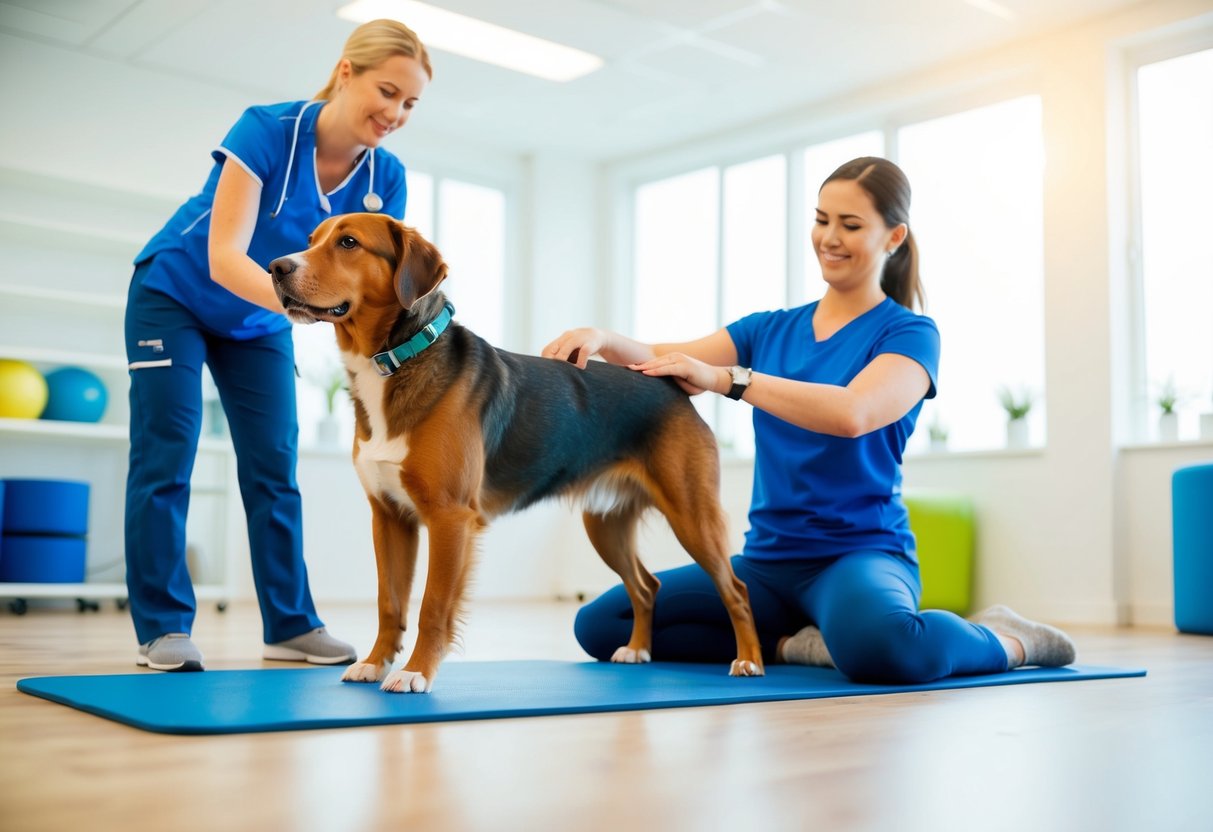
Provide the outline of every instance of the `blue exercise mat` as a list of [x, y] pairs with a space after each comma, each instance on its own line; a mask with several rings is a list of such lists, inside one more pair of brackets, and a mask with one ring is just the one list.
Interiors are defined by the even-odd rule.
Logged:
[[996, 675], [948, 678], [931, 684], [893, 686], [850, 683], [837, 670], [784, 665], [768, 667], [766, 677], [731, 678], [723, 665], [668, 663], [637, 665], [545, 661], [455, 662], [445, 663], [430, 694], [391, 694], [380, 691], [377, 685], [341, 683], [342, 668], [274, 669], [29, 678], [17, 682], [20, 691], [149, 731], [177, 734], [220, 734], [570, 714], [822, 698], [1020, 684], [1145, 676], [1145, 670], [1082, 666], [1053, 669], [1020, 669]]

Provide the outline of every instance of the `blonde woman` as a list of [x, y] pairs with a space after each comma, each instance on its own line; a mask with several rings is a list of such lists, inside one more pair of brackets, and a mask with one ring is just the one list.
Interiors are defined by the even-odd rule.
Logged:
[[190, 639], [196, 602], [185, 558], [185, 524], [202, 412], [201, 365], [209, 366], [229, 422], [247, 521], [254, 580], [263, 617], [264, 658], [336, 665], [355, 660], [354, 648], [326, 633], [312, 603], [302, 551], [301, 498], [296, 484], [297, 424], [291, 327], [273, 290], [266, 266], [275, 257], [305, 248], [309, 234], [320, 221], [334, 214], [368, 211], [403, 217], [407, 191], [404, 165], [379, 144], [405, 124], [433, 74], [427, 52], [415, 33], [397, 21], [375, 20], [352, 32], [324, 90], [311, 99], [248, 108], [212, 154], [215, 163], [201, 192], [187, 200], [138, 255], [128, 297], [125, 329], [130, 375], [131, 448], [126, 500], [125, 548], [130, 608], [139, 646], [137, 664], [164, 671], [202, 671], [204, 658]]

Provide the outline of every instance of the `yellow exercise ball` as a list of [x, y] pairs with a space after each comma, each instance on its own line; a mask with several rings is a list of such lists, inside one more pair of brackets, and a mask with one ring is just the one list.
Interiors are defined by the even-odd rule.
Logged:
[[40, 417], [48, 401], [49, 392], [47, 384], [42, 374], [27, 362], [7, 359], [0, 359], [0, 417], [36, 419]]

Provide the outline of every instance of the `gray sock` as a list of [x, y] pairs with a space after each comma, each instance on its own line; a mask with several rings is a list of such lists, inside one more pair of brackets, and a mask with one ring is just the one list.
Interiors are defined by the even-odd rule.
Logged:
[[833, 668], [835, 666], [819, 629], [814, 626], [807, 626], [783, 642], [782, 657], [784, 662], [812, 666]]
[[[1013, 637], [1022, 644], [1024, 652], [1023, 664], [1045, 667], [1061, 667], [1074, 663], [1076, 656], [1075, 643], [1062, 631], [1054, 627], [1025, 619], [1004, 605], [995, 605], [973, 617], [973, 621], [990, 629], [997, 635]], [[1015, 665], [1013, 657], [1009, 664]]]

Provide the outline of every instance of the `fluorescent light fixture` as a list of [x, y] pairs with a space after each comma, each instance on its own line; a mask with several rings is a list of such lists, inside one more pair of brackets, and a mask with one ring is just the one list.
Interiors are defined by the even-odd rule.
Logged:
[[566, 82], [594, 71], [603, 65], [603, 59], [592, 54], [413, 0], [357, 0], [337, 10], [338, 17], [360, 23], [379, 18], [390, 18], [402, 21], [416, 32], [426, 46], [553, 81]]
[[968, 4], [976, 8], [1008, 21], [1015, 21], [1016, 15], [1012, 10], [995, 0], [963, 0]]

